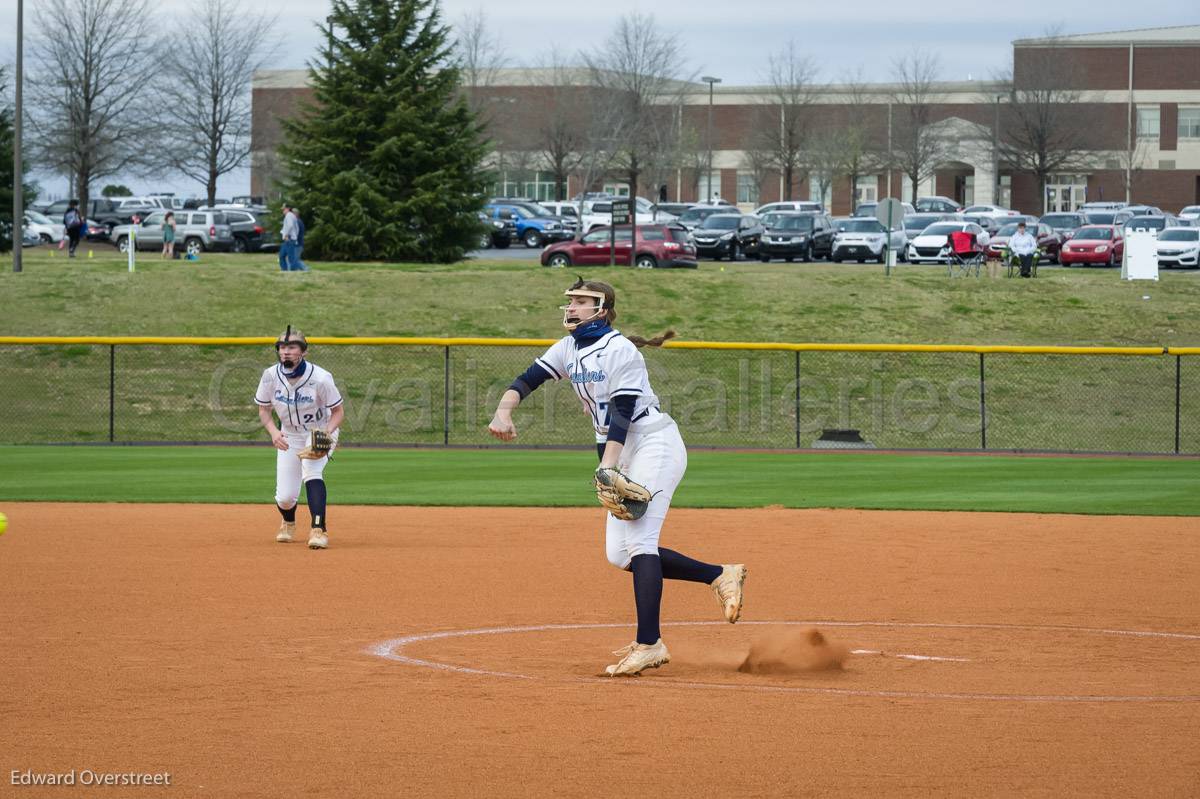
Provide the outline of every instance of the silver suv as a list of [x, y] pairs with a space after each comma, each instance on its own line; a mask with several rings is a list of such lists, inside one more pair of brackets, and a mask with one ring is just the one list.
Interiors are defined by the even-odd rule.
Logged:
[[[176, 251], [194, 255], [207, 251], [228, 251], [232, 249], [235, 241], [231, 227], [223, 211], [181, 211], [174, 211], [176, 226], [175, 235]], [[160, 250], [163, 243], [163, 224], [167, 211], [160, 210], [152, 213], [138, 225], [120, 225], [113, 228], [109, 238], [121, 252], [127, 252], [131, 235], [136, 229], [135, 241], [138, 250]]]

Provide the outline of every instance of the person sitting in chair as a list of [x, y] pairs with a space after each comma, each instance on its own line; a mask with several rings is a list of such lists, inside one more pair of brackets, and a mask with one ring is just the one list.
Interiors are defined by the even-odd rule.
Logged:
[[1011, 252], [1020, 262], [1020, 276], [1024, 278], [1031, 278], [1034, 256], [1038, 249], [1036, 238], [1026, 231], [1026, 222], [1019, 222], [1016, 233], [1009, 239], [1008, 245]]

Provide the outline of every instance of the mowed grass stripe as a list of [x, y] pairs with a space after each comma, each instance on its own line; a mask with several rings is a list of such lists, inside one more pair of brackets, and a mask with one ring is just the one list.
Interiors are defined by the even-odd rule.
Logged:
[[[1200, 462], [1186, 459], [1066, 458], [837, 453], [815, 454], [693, 451], [685, 478], [675, 497], [676, 506], [727, 508], [768, 506], [1151, 515], [1200, 515], [1200, 494], [1195, 488]], [[0, 501], [161, 502], [194, 503], [272, 503], [276, 454], [267, 447], [62, 447], [16, 446], [0, 448]], [[327, 471], [332, 504], [460, 505], [465, 506], [586, 506], [595, 501], [589, 483], [595, 452], [522, 450], [350, 449], [339, 451]]]

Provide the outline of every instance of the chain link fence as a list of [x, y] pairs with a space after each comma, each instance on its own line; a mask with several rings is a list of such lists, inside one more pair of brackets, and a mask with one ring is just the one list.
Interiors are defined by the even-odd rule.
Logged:
[[[715, 348], [692, 344], [643, 350], [662, 408], [676, 419], [691, 447], [782, 449], [845, 446], [891, 449], [1165, 453], [1200, 454], [1197, 390], [1200, 384], [1200, 350], [1097, 350], [1036, 348], [837, 347]], [[264, 440], [253, 398], [262, 371], [273, 363], [272, 345], [257, 340], [172, 343], [127, 343], [114, 339], [9, 339], [0, 342], [0, 379], [7, 388], [10, 406], [0, 433], [0, 443], [226, 443]], [[502, 393], [545, 347], [544, 343], [418, 340], [414, 343], [371, 344], [313, 339], [310, 359], [331, 371], [347, 402], [342, 443], [364, 445], [484, 446], [494, 444], [485, 428]], [[569, 387], [549, 383], [526, 399], [516, 416], [521, 445], [589, 446], [590, 424]]]

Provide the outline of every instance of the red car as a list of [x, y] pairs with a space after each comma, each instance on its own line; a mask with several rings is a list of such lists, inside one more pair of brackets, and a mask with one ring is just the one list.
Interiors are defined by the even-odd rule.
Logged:
[[[1062, 242], [1061, 236], [1046, 224], [1027, 224], [1027, 230], [1036, 237], [1038, 247], [1042, 254], [1041, 260], [1048, 263], [1059, 259]], [[1008, 246], [1009, 239], [1016, 233], [1017, 224], [1010, 223], [1002, 226], [990, 240], [987, 248], [990, 257], [999, 259]]]
[[[640, 268], [698, 268], [695, 246], [687, 229], [679, 225], [665, 225], [637, 226], [637, 249], [634, 265]], [[555, 267], [598, 265], [608, 265], [612, 259], [611, 226], [595, 228], [576, 240], [557, 242], [544, 249], [541, 255], [541, 265]], [[615, 236], [615, 264], [628, 266], [632, 250], [631, 227], [616, 227]]]
[[1060, 263], [1064, 266], [1071, 266], [1076, 264], [1089, 265], [1116, 266], [1122, 259], [1124, 242], [1122, 230], [1119, 226], [1107, 225], [1088, 225], [1078, 229], [1072, 237], [1062, 245], [1060, 253]]

